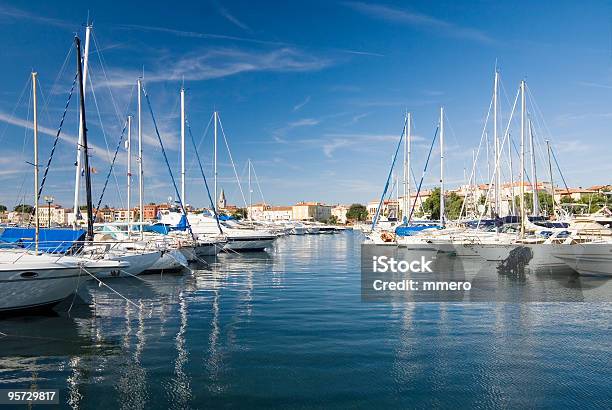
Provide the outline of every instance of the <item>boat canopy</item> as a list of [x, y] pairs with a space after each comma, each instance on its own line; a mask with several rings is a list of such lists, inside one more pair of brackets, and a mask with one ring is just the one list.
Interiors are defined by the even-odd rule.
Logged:
[[421, 223], [423, 224], [403, 225], [396, 227], [395, 232], [396, 236], [411, 236], [416, 234], [424, 230], [429, 229], [441, 229], [442, 227], [436, 224], [430, 223]]
[[[38, 250], [50, 253], [65, 253], [72, 249], [76, 244], [85, 240], [86, 231], [82, 230], [63, 229], [51, 228], [41, 228], [39, 231], [39, 241]], [[16, 245], [28, 249], [34, 249], [35, 245], [35, 228], [6, 227], [0, 235], [0, 243]]]

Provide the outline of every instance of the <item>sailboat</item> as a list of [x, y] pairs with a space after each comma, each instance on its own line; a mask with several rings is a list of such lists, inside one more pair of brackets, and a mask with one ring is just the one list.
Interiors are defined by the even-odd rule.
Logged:
[[[65, 299], [77, 290], [80, 283], [99, 273], [122, 269], [130, 265], [126, 262], [107, 260], [99, 260], [40, 252], [39, 247], [40, 232], [39, 215], [39, 178], [38, 145], [37, 100], [36, 90], [37, 73], [33, 72], [32, 77], [34, 147], [34, 184], [35, 218], [34, 249], [27, 248], [23, 249], [0, 249], [0, 312], [11, 312], [52, 306]], [[83, 149], [87, 158], [88, 151], [84, 110], [80, 39], [75, 36], [75, 46], [77, 50], [77, 67], [79, 84], [81, 124], [83, 128]], [[88, 208], [91, 208], [91, 176], [87, 169], [85, 174], [88, 190]], [[91, 240], [92, 222], [90, 213], [88, 217], [88, 239]]]
[[[270, 232], [241, 224], [228, 218], [222, 221], [218, 214], [218, 204], [211, 203], [212, 208], [210, 212], [197, 214], [189, 213], [185, 216], [176, 209], [163, 210], [160, 214], [160, 223], [175, 228], [179, 226], [188, 224], [194, 236], [200, 241], [214, 241], [216, 248], [221, 242], [223, 251], [235, 252], [242, 251], [263, 251], [273, 243], [277, 236]], [[217, 148], [219, 119], [218, 112], [213, 111], [214, 129], [213, 163], [214, 171], [214, 198], [217, 198], [218, 181], [217, 164]], [[203, 170], [201, 170], [203, 178], [205, 178]]]

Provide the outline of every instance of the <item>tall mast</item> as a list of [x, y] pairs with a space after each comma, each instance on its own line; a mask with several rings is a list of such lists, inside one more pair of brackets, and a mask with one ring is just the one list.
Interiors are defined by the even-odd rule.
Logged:
[[512, 149], [512, 141], [511, 136], [512, 135], [508, 134], [508, 155], [509, 161], [510, 181], [511, 193], [510, 197], [511, 201], [509, 207], [509, 211], [511, 211], [512, 215], [516, 215], [516, 208], [514, 198], [514, 176], [513, 172]]
[[498, 109], [498, 91], [499, 73], [496, 67], [495, 72], [494, 80], [493, 109], [493, 121], [494, 133], [493, 137], [494, 141], [494, 150], [496, 169], [494, 170], [495, 174], [494, 192], [495, 200], [495, 212], [499, 217], [501, 213], [501, 175], [499, 161], [501, 156], [500, 149], [500, 145], [498, 133], [497, 117]]
[[144, 237], [143, 229], [142, 225], [144, 221], [144, 207], [143, 203], [144, 193], [143, 166], [143, 151], [142, 130], [141, 107], [142, 81], [140, 77], [137, 82], [138, 90], [138, 95], [137, 99], [138, 105], [138, 154], [139, 176], [139, 216], [141, 239]]
[[407, 224], [410, 213], [411, 202], [410, 195], [411, 186], [410, 188], [410, 165], [411, 143], [411, 113], [407, 113], [405, 132], [404, 160], [403, 179], [404, 177], [404, 206], [403, 213], [404, 219]]
[[[249, 210], [252, 210], [252, 197], [251, 178], [251, 161], [252, 160], [248, 159], [248, 184], [249, 204]], [[251, 212], [248, 212], [248, 220], [252, 220]]]
[[441, 162], [440, 179], [440, 222], [441, 226], [445, 226], [445, 204], [444, 171], [444, 107], [440, 107], [440, 158]]
[[526, 108], [525, 99], [525, 82], [523, 79], [520, 84], [521, 100], [521, 129], [520, 136], [521, 134], [520, 153], [520, 212], [521, 226], [520, 230], [521, 238], [523, 238], [525, 234], [525, 212], [524, 195], [525, 191], [524, 186], [524, 156], [525, 158], [524, 145], [525, 112]]
[[93, 240], [93, 227], [94, 221], [91, 184], [91, 169], [89, 165], [89, 156], [88, 149], [87, 130], [85, 110], [85, 85], [83, 75], [83, 69], [81, 57], [81, 52], [80, 39], [75, 35], [75, 46], [77, 50], [77, 72], [79, 84], [80, 118], [80, 128], [82, 129], [83, 157], [83, 163], [85, 170], [86, 199], [87, 213], [87, 233], [86, 237], [89, 241]]
[[532, 205], [533, 216], [539, 216], [539, 205], [538, 182], [536, 170], [536, 164], [534, 148], [534, 138], [532, 128], [532, 123], [530, 117], [528, 120], [529, 133], [530, 145], [531, 165], [532, 183], [532, 193], [533, 207]]
[[39, 242], [39, 231], [40, 227], [39, 218], [39, 174], [38, 151], [38, 133], [37, 110], [37, 96], [36, 91], [37, 75], [36, 71], [31, 73], [32, 79], [33, 112], [34, 151], [34, 174], [35, 216], [35, 250], [38, 254]]
[[556, 218], [555, 197], [553, 174], [551, 158], [551, 152], [550, 141], [546, 140], [548, 159], [549, 175], [550, 179], [551, 191], [553, 214]]
[[181, 115], [181, 197], [183, 204], [186, 204], [185, 189], [185, 90], [183, 86], [180, 91]]
[[218, 184], [217, 183], [217, 140], [218, 133], [217, 126], [218, 115], [217, 111], [214, 111], [214, 165], [213, 163], [214, 171], [214, 193], [215, 197], [214, 198], [215, 202], [214, 204], [216, 210], [218, 206], [217, 188]]
[[[79, 205], [81, 171], [83, 160], [83, 131], [81, 117], [79, 123], [79, 129], [77, 149], [76, 167], [75, 174], [75, 185], [73, 209], [75, 220], [75, 227], [77, 223], [77, 216], [80, 214]], [[90, 43], [90, 36], [92, 25], [87, 23], [85, 37], [85, 44], [83, 58], [83, 78], [84, 90], [85, 92], [87, 81], [89, 45]]]
[[128, 131], [126, 144], [127, 150], [127, 213], [128, 235], [131, 231], [130, 227], [131, 223], [131, 169], [131, 140], [132, 120], [132, 116], [128, 115], [127, 119], [127, 123]]

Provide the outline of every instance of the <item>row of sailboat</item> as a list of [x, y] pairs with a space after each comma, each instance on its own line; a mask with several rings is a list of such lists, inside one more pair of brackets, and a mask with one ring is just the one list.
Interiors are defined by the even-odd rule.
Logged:
[[[33, 114], [34, 160], [34, 227], [0, 227], [0, 313], [34, 309], [53, 305], [73, 294], [85, 280], [95, 280], [104, 285], [101, 279], [119, 276], [133, 276], [146, 272], [180, 270], [190, 262], [216, 255], [220, 252], [264, 251], [281, 235], [323, 232], [327, 227], [314, 224], [302, 224], [297, 222], [269, 223], [245, 222], [221, 218], [213, 201], [200, 162], [200, 168], [211, 204], [211, 211], [202, 213], [191, 213], [186, 211], [185, 138], [187, 120], [185, 113], [185, 89], [181, 88], [181, 182], [178, 188], [168, 162], [143, 79], [137, 79], [137, 113], [138, 151], [136, 157], [138, 166], [139, 220], [131, 220], [129, 210], [127, 222], [117, 223], [95, 223], [94, 218], [99, 208], [102, 197], [95, 208], [92, 199], [92, 180], [85, 105], [89, 49], [92, 26], [87, 24], [83, 56], [79, 36], [75, 37], [77, 67], [75, 79], [79, 97], [79, 130], [77, 148], [74, 201], [74, 215], [80, 215], [81, 201], [81, 178], [84, 178], [87, 211], [85, 229], [81, 229], [77, 224], [71, 229], [41, 228], [39, 221], [39, 202], [48, 170], [55, 148], [54, 144], [43, 180], [39, 182], [37, 95], [37, 73], [31, 74]], [[144, 221], [144, 205], [142, 96], [147, 103], [178, 201], [175, 207], [161, 212], [156, 223]], [[127, 132], [127, 210], [131, 209], [132, 171], [132, 116], [128, 115], [124, 127]], [[217, 198], [217, 137], [218, 113], [214, 112], [214, 198]], [[66, 106], [67, 110], [72, 94], [71, 89]], [[61, 134], [63, 117], [56, 138]], [[109, 177], [117, 155], [115, 153]], [[122, 132], [117, 151], [123, 139]]]
[[[494, 173], [487, 176], [486, 193], [482, 198], [470, 198], [470, 192], [466, 193], [459, 218], [453, 221], [447, 220], [445, 209], [446, 196], [444, 181], [444, 109], [440, 108], [440, 117], [436, 130], [440, 144], [440, 177], [439, 220], [420, 220], [414, 217], [419, 191], [413, 201], [410, 192], [410, 113], [406, 116], [404, 129], [395, 153], [392, 170], [402, 143], [404, 144], [404, 199], [401, 219], [397, 217], [396, 222], [382, 221], [382, 207], [389, 183], [390, 173], [375, 215], [366, 236], [366, 243], [450, 253], [460, 257], [473, 257], [496, 262], [505, 267], [535, 270], [562, 270], [575, 271], [582, 275], [612, 276], [612, 230], [609, 218], [598, 218], [608, 209], [604, 206], [597, 214], [576, 216], [563, 211], [555, 201], [555, 192], [550, 162], [551, 146], [546, 140], [549, 161], [551, 193], [554, 215], [545, 215], [541, 212], [535, 156], [534, 132], [531, 116], [527, 109], [525, 81], [521, 81], [507, 126], [500, 139], [498, 132], [498, 101], [499, 73], [496, 68], [493, 94], [478, 152], [480, 152], [492, 106], [493, 114]], [[507, 206], [507, 215], [503, 216], [501, 160], [506, 143], [510, 154], [512, 146], [509, 129], [519, 100], [520, 102], [519, 192], [517, 205], [514, 196], [514, 180], [510, 184], [512, 191]], [[531, 215], [527, 215], [526, 185], [532, 187]], [[468, 187], [475, 187], [477, 155], [473, 163]], [[530, 166], [531, 176], [527, 175], [526, 147], [528, 142], [531, 156]], [[512, 155], [509, 154], [510, 174], [512, 179]], [[470, 215], [467, 209], [471, 202], [473, 208]]]

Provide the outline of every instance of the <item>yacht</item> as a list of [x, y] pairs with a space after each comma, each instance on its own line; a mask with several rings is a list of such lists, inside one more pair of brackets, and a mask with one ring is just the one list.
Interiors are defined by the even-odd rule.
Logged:
[[[193, 233], [199, 238], [206, 237], [218, 237], [221, 233], [227, 241], [223, 248], [224, 251], [262, 251], [266, 248], [272, 245], [277, 235], [265, 230], [251, 228], [231, 219], [217, 221], [215, 217], [209, 214], [188, 214], [189, 224]], [[160, 211], [160, 222], [172, 226], [177, 226], [180, 222], [182, 215], [177, 212], [169, 210]]]
[[53, 306], [76, 292], [80, 284], [92, 278], [92, 275], [99, 275], [103, 273], [120, 270], [130, 266], [127, 262], [103, 259], [95, 260], [79, 257], [35, 252], [23, 249], [1, 249], [0, 254], [0, 313], [36, 309]]

